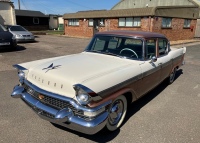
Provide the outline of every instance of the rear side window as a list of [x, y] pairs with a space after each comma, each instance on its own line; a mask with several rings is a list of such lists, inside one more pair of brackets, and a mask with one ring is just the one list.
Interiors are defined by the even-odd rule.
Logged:
[[164, 55], [168, 53], [167, 46], [168, 48], [168, 41], [165, 39], [158, 39], [158, 46], [159, 50], [158, 48], [159, 54], [160, 56]]
[[145, 58], [147, 59], [151, 59], [151, 57], [156, 56], [156, 39], [148, 39], [147, 41], [146, 39], [145, 53]]

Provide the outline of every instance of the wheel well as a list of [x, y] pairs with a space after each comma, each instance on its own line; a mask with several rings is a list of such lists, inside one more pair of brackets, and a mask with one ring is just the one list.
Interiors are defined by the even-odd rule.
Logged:
[[124, 94], [125, 98], [126, 96], [127, 103], [129, 106], [132, 102], [132, 93], [131, 92], [127, 92], [125, 93]]

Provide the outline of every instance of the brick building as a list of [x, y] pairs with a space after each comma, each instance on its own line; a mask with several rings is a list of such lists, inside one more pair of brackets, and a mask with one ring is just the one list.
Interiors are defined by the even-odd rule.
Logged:
[[190, 39], [194, 37], [196, 24], [197, 19], [199, 15], [199, 10], [198, 6], [159, 6], [155, 7], [147, 7], [143, 8], [125, 9], [112, 10], [94, 11], [86, 11], [68, 14], [64, 14], [65, 31], [65, 35], [69, 36], [78, 37], [89, 37], [93, 36], [97, 32], [101, 31], [120, 30], [128, 30], [147, 31], [163, 33], [165, 35], [171, 40]]

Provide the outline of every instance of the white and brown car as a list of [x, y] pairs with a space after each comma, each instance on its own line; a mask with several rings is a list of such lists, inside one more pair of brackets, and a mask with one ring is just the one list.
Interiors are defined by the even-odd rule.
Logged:
[[125, 117], [128, 105], [135, 101], [142, 96], [154, 88], [164, 80], [167, 80], [169, 84], [173, 82], [177, 70], [184, 62], [184, 55], [186, 51], [185, 47], [177, 49], [171, 48], [168, 39], [162, 34], [147, 32], [125, 31], [109, 31], [98, 33], [94, 36], [85, 51], [77, 54], [51, 58], [14, 65], [18, 70], [20, 84], [15, 86], [11, 96], [15, 98], [20, 98], [37, 113], [40, 117], [49, 121], [77, 131], [93, 135], [104, 128], [110, 131], [113, 131], [120, 127]]

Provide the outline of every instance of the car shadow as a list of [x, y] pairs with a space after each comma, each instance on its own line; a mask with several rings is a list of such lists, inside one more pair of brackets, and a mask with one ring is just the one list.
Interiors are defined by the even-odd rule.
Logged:
[[108, 142], [112, 140], [120, 133], [120, 129], [115, 130], [117, 131], [111, 132], [101, 131], [93, 135], [89, 135], [87, 134], [81, 133], [77, 131], [72, 130], [62, 126], [52, 123], [51, 124], [55, 127], [56, 127], [61, 130], [72, 133], [80, 137], [88, 139], [95, 142]]
[[0, 49], [0, 53], [14, 52], [26, 50], [27, 49], [23, 46], [19, 45], [18, 44], [15, 50], [14, 50], [10, 48], [2, 47]]
[[22, 41], [18, 42], [18, 44], [22, 44], [31, 43], [38, 43], [40, 41], [35, 40], [33, 41]]
[[[122, 127], [129, 119], [130, 118], [135, 114], [143, 107], [148, 103], [162, 92], [168, 85], [167, 86], [166, 81], [163, 81], [161, 84], [151, 91], [144, 96], [133, 103], [129, 106], [129, 109], [126, 116], [124, 123], [123, 122]], [[86, 138], [92, 141], [97, 142], [108, 142], [114, 139], [120, 132], [120, 128], [113, 132], [104, 132], [104, 130], [97, 133], [93, 135], [89, 135], [78, 132], [64, 127], [56, 124], [52, 123], [52, 125], [64, 131], [69, 132], [75, 134], [80, 137]], [[182, 73], [183, 75], [182, 69], [179, 69], [177, 72], [175, 79], [176, 80]]]

